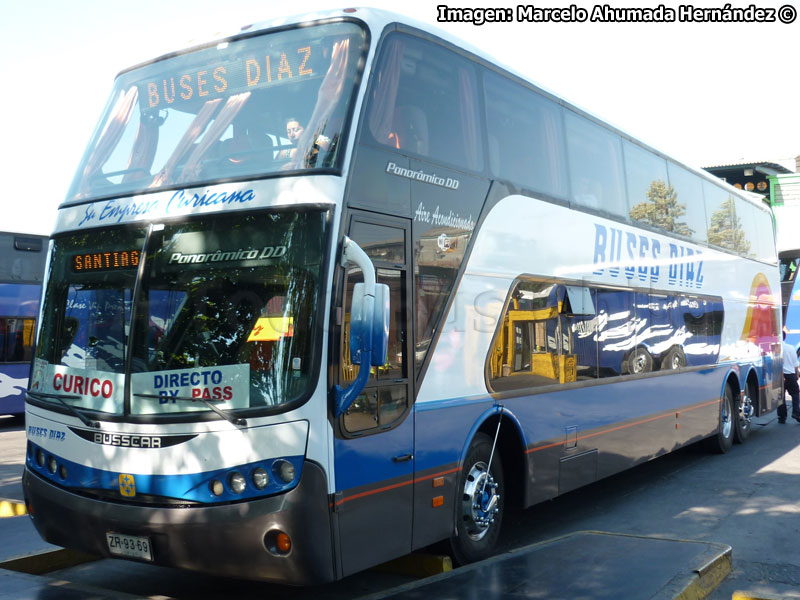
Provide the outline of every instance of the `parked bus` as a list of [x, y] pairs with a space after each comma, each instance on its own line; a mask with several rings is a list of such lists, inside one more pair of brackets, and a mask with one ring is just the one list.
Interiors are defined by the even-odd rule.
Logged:
[[786, 175], [779, 178], [770, 178], [770, 202], [776, 225], [776, 244], [778, 252], [781, 284], [782, 305], [784, 329], [786, 333], [786, 341], [800, 353], [800, 287], [797, 287], [797, 272], [800, 265], [800, 239], [797, 235], [795, 225], [800, 215], [800, 184], [800, 178], [796, 175]]
[[443, 33], [383, 11], [349, 9], [303, 19], [249, 26], [232, 36], [123, 71], [59, 212], [49, 255], [49, 274], [27, 407], [26, 501], [35, 526], [47, 542], [92, 553], [239, 577], [303, 585], [330, 581], [444, 540], [460, 564], [492, 554], [507, 507], [533, 505], [702, 439], [720, 453], [748, 437], [752, 417], [773, 410], [782, 391], [777, 261], [770, 212], [714, 178], [673, 160], [531, 83]]
[[47, 236], [5, 232], [0, 232], [0, 415], [22, 415], [25, 411], [25, 392], [27, 388], [33, 354], [35, 330], [38, 315], [47, 245]]

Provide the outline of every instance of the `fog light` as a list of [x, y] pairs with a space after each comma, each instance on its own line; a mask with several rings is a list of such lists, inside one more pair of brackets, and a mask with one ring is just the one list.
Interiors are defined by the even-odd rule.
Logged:
[[259, 490], [263, 490], [269, 483], [269, 476], [266, 470], [260, 467], [255, 469], [252, 475], [253, 483], [255, 487]]
[[282, 532], [278, 534], [276, 541], [276, 545], [279, 551], [284, 553], [288, 553], [291, 549], [292, 544], [289, 536], [285, 533]]
[[285, 532], [278, 530], [271, 530], [265, 534], [264, 543], [267, 550], [271, 553], [277, 556], [285, 556], [289, 554], [292, 549], [292, 542], [290, 537]]
[[224, 491], [224, 487], [221, 481], [217, 480], [212, 480], [210, 487], [211, 492], [216, 496], [221, 496]]
[[295, 468], [293, 464], [289, 462], [284, 460], [280, 460], [275, 463], [275, 467], [277, 470], [280, 477], [285, 483], [289, 483], [293, 481], [295, 477], [296, 473]]
[[231, 488], [234, 493], [239, 494], [245, 490], [246, 486], [246, 480], [239, 472], [235, 472], [230, 475], [229, 480], [229, 484]]
[[45, 463], [45, 457], [44, 453], [42, 449], [37, 449], [36, 454], [36, 461], [39, 466], [39, 467], [43, 467]]

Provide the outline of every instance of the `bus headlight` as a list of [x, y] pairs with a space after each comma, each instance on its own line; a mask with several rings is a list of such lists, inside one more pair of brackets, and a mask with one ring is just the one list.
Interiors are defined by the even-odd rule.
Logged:
[[229, 484], [231, 489], [234, 493], [239, 494], [245, 490], [246, 486], [246, 481], [244, 477], [239, 472], [235, 472], [230, 475], [229, 480]]
[[269, 476], [266, 470], [260, 467], [254, 470], [252, 477], [253, 483], [256, 489], [263, 490], [269, 483]]
[[48, 469], [51, 474], [55, 474], [57, 470], [58, 466], [55, 457], [51, 456], [49, 456], [47, 462], [47, 467]]
[[296, 473], [294, 465], [288, 461], [280, 460], [275, 462], [273, 469], [282, 480], [286, 483], [290, 483], [294, 480]]
[[210, 489], [213, 494], [218, 497], [222, 495], [224, 491], [224, 487], [221, 481], [217, 480], [213, 480], [210, 484]]
[[36, 452], [36, 461], [39, 467], [44, 467], [45, 461], [45, 457], [44, 453], [42, 449], [37, 449]]

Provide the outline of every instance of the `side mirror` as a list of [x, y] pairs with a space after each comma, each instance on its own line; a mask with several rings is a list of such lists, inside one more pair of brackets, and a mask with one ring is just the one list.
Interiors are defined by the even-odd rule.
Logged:
[[[365, 354], [365, 348], [369, 348], [369, 366], [383, 366], [387, 359], [390, 311], [389, 288], [387, 284], [375, 284], [375, 290], [374, 299], [370, 299], [365, 292], [365, 283], [357, 283], [354, 287], [351, 309], [350, 332], [350, 348], [351, 362], [356, 365], [362, 365], [362, 358]], [[368, 320], [366, 304], [371, 301], [373, 305], [372, 318]]]
[[355, 285], [352, 298], [350, 328], [350, 344], [351, 362], [360, 366], [356, 379], [345, 389], [335, 385], [335, 417], [338, 417], [346, 411], [363, 389], [369, 377], [371, 367], [384, 365], [387, 359], [390, 315], [390, 293], [387, 284], [376, 284], [375, 269], [368, 255], [354, 242], [345, 236], [343, 243], [341, 265], [354, 262], [361, 268], [365, 281]]

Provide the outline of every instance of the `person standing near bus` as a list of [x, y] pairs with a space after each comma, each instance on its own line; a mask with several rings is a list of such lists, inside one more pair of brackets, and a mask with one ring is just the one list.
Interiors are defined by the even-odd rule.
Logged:
[[[792, 417], [800, 423], [800, 388], [798, 385], [798, 369], [800, 369], [800, 364], [795, 349], [785, 341], [787, 331], [783, 330], [783, 337], [782, 347], [783, 355], [783, 366], [784, 388], [790, 394], [792, 401]], [[787, 413], [787, 409], [784, 396], [783, 401], [778, 407], [778, 422], [782, 424], [786, 423]]]

